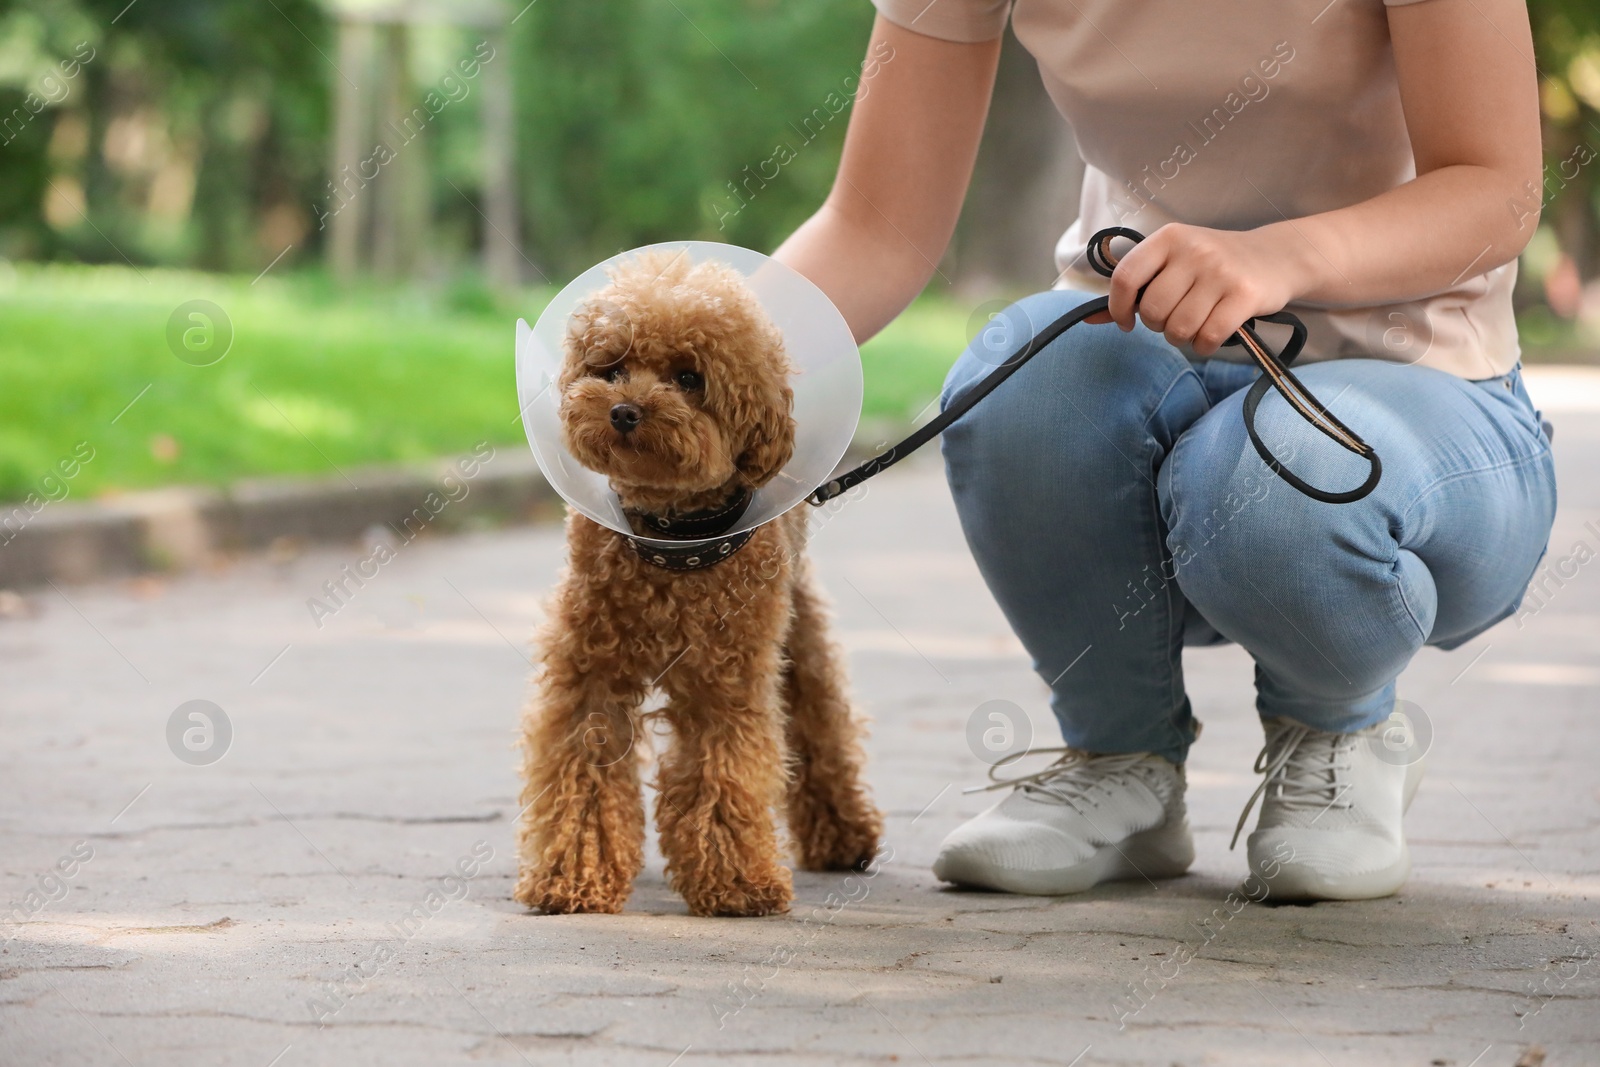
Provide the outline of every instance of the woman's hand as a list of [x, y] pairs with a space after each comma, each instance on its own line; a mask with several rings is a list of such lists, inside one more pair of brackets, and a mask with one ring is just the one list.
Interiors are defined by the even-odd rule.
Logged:
[[1136, 315], [1174, 344], [1188, 343], [1197, 354], [1208, 357], [1249, 316], [1277, 311], [1294, 300], [1326, 307], [1368, 307], [1441, 293], [1513, 259], [1521, 252], [1537, 225], [1542, 191], [1539, 107], [1527, 10], [1523, 0], [1476, 0], [1465, 8], [1432, 2], [1386, 7], [1405, 119], [1419, 177], [1372, 198], [1327, 212], [1238, 232], [1175, 224], [1163, 227], [1126, 255], [1111, 279], [1110, 315], [1092, 320], [1133, 328], [1135, 295], [1149, 284]]
[[1181, 224], [1168, 224], [1131, 249], [1118, 264], [1111, 279], [1109, 313], [1089, 319], [1090, 323], [1115, 321], [1123, 331], [1132, 331], [1136, 316], [1174, 346], [1189, 345], [1198, 356], [1212, 355], [1250, 317], [1277, 312], [1298, 295], [1296, 286], [1301, 260], [1290, 233], [1287, 241], [1277, 225], [1249, 231], [1228, 231]]

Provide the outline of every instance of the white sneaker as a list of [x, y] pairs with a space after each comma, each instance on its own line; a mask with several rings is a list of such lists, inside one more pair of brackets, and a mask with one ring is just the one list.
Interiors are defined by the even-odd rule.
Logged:
[[1153, 753], [1093, 755], [1068, 748], [1033, 750], [1065, 753], [1058, 761], [1042, 771], [1012, 779], [999, 779], [987, 789], [1016, 786], [1008, 798], [954, 830], [944, 841], [932, 870], [936, 877], [949, 882], [1022, 894], [1052, 895], [1082, 892], [1101, 882], [1132, 878], [1176, 877], [1193, 863], [1194, 849], [1186, 818], [1184, 769]]
[[1359, 900], [1387, 896], [1398, 890], [1410, 872], [1410, 861], [1401, 823], [1423, 774], [1421, 752], [1406, 752], [1386, 743], [1386, 732], [1395, 729], [1390, 720], [1348, 735], [1322, 732], [1281, 717], [1266, 724], [1267, 738], [1254, 769], [1266, 776], [1245, 807], [1235, 831], [1234, 844], [1257, 798], [1263, 798], [1259, 823], [1246, 844], [1251, 869], [1268, 883], [1273, 900]]

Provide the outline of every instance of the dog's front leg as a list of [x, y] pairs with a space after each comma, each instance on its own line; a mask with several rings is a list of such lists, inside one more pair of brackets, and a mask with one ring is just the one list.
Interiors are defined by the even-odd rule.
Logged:
[[661, 682], [670, 699], [666, 710], [674, 735], [673, 749], [660, 768], [657, 824], [671, 882], [695, 915], [755, 916], [787, 911], [792, 897], [791, 873], [781, 864], [772, 807], [782, 799], [785, 775], [777, 685], [778, 657], [769, 642], [740, 657], [685, 655]]
[[621, 662], [608, 662], [585, 642], [585, 631], [560, 625], [549, 631], [537, 692], [524, 717], [525, 776], [521, 802], [525, 809], [519, 833], [520, 876], [514, 894], [518, 901], [547, 913], [620, 912], [643, 863], [644, 816], [635, 744], [641, 730], [637, 713], [644, 687], [631, 682]]

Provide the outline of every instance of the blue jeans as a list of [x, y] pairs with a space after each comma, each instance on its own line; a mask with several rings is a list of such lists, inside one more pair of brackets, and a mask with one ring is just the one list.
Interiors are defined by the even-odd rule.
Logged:
[[[1557, 499], [1549, 444], [1517, 372], [1474, 382], [1432, 369], [1369, 359], [1323, 361], [1296, 371], [1307, 387], [1382, 455], [1382, 483], [1359, 503], [1323, 504], [1298, 493], [1269, 470], [1248, 441], [1241, 413], [1244, 389], [1259, 373], [1253, 364], [1189, 360], [1154, 331], [1082, 325], [1071, 328], [944, 433], [942, 445], [949, 482], [967, 541], [990, 589], [1048, 685], [1066, 744], [1097, 753], [1152, 751], [1182, 763], [1196, 731], [1182, 675], [1181, 647], [1233, 641], [1256, 660], [1257, 711], [1264, 718], [1283, 716], [1323, 731], [1351, 732], [1384, 720], [1393, 706], [1396, 678], [1423, 644], [1453, 649], [1514, 613], [1547, 545]], [[1282, 462], [1315, 487], [1352, 489], [1366, 477], [1366, 463], [1324, 438], [1273, 392], [1259, 406], [1258, 431]], [[957, 399], [1026, 338], [1021, 335], [990, 354], [976, 341], [950, 370], [941, 402]], [[1090, 296], [1055, 290], [1026, 298], [1001, 318], [1037, 330]]]

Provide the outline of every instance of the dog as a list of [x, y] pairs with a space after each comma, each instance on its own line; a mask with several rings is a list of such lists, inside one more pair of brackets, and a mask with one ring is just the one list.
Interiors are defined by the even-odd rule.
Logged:
[[[748, 533], [666, 555], [571, 510], [566, 521], [569, 557], [536, 642], [540, 660], [523, 725], [524, 777], [516, 900], [543, 913], [619, 913], [643, 864], [645, 818], [640, 776], [647, 698], [658, 693], [673, 742], [658, 766], [656, 822], [670, 884], [697, 916], [759, 916], [786, 911], [794, 895], [773, 812], [783, 806], [798, 864], [808, 870], [863, 869], [877, 852], [883, 822], [863, 783], [865, 728], [850, 704], [842, 655], [829, 639], [827, 608], [805, 560], [806, 516], [798, 507]], [[577, 462], [606, 476], [636, 533], [654, 539], [721, 524], [790, 461], [795, 436], [788, 360], [781, 335], [737, 272], [723, 265], [657, 251], [638, 254], [610, 270], [608, 285], [573, 312], [556, 381], [564, 444]]]

